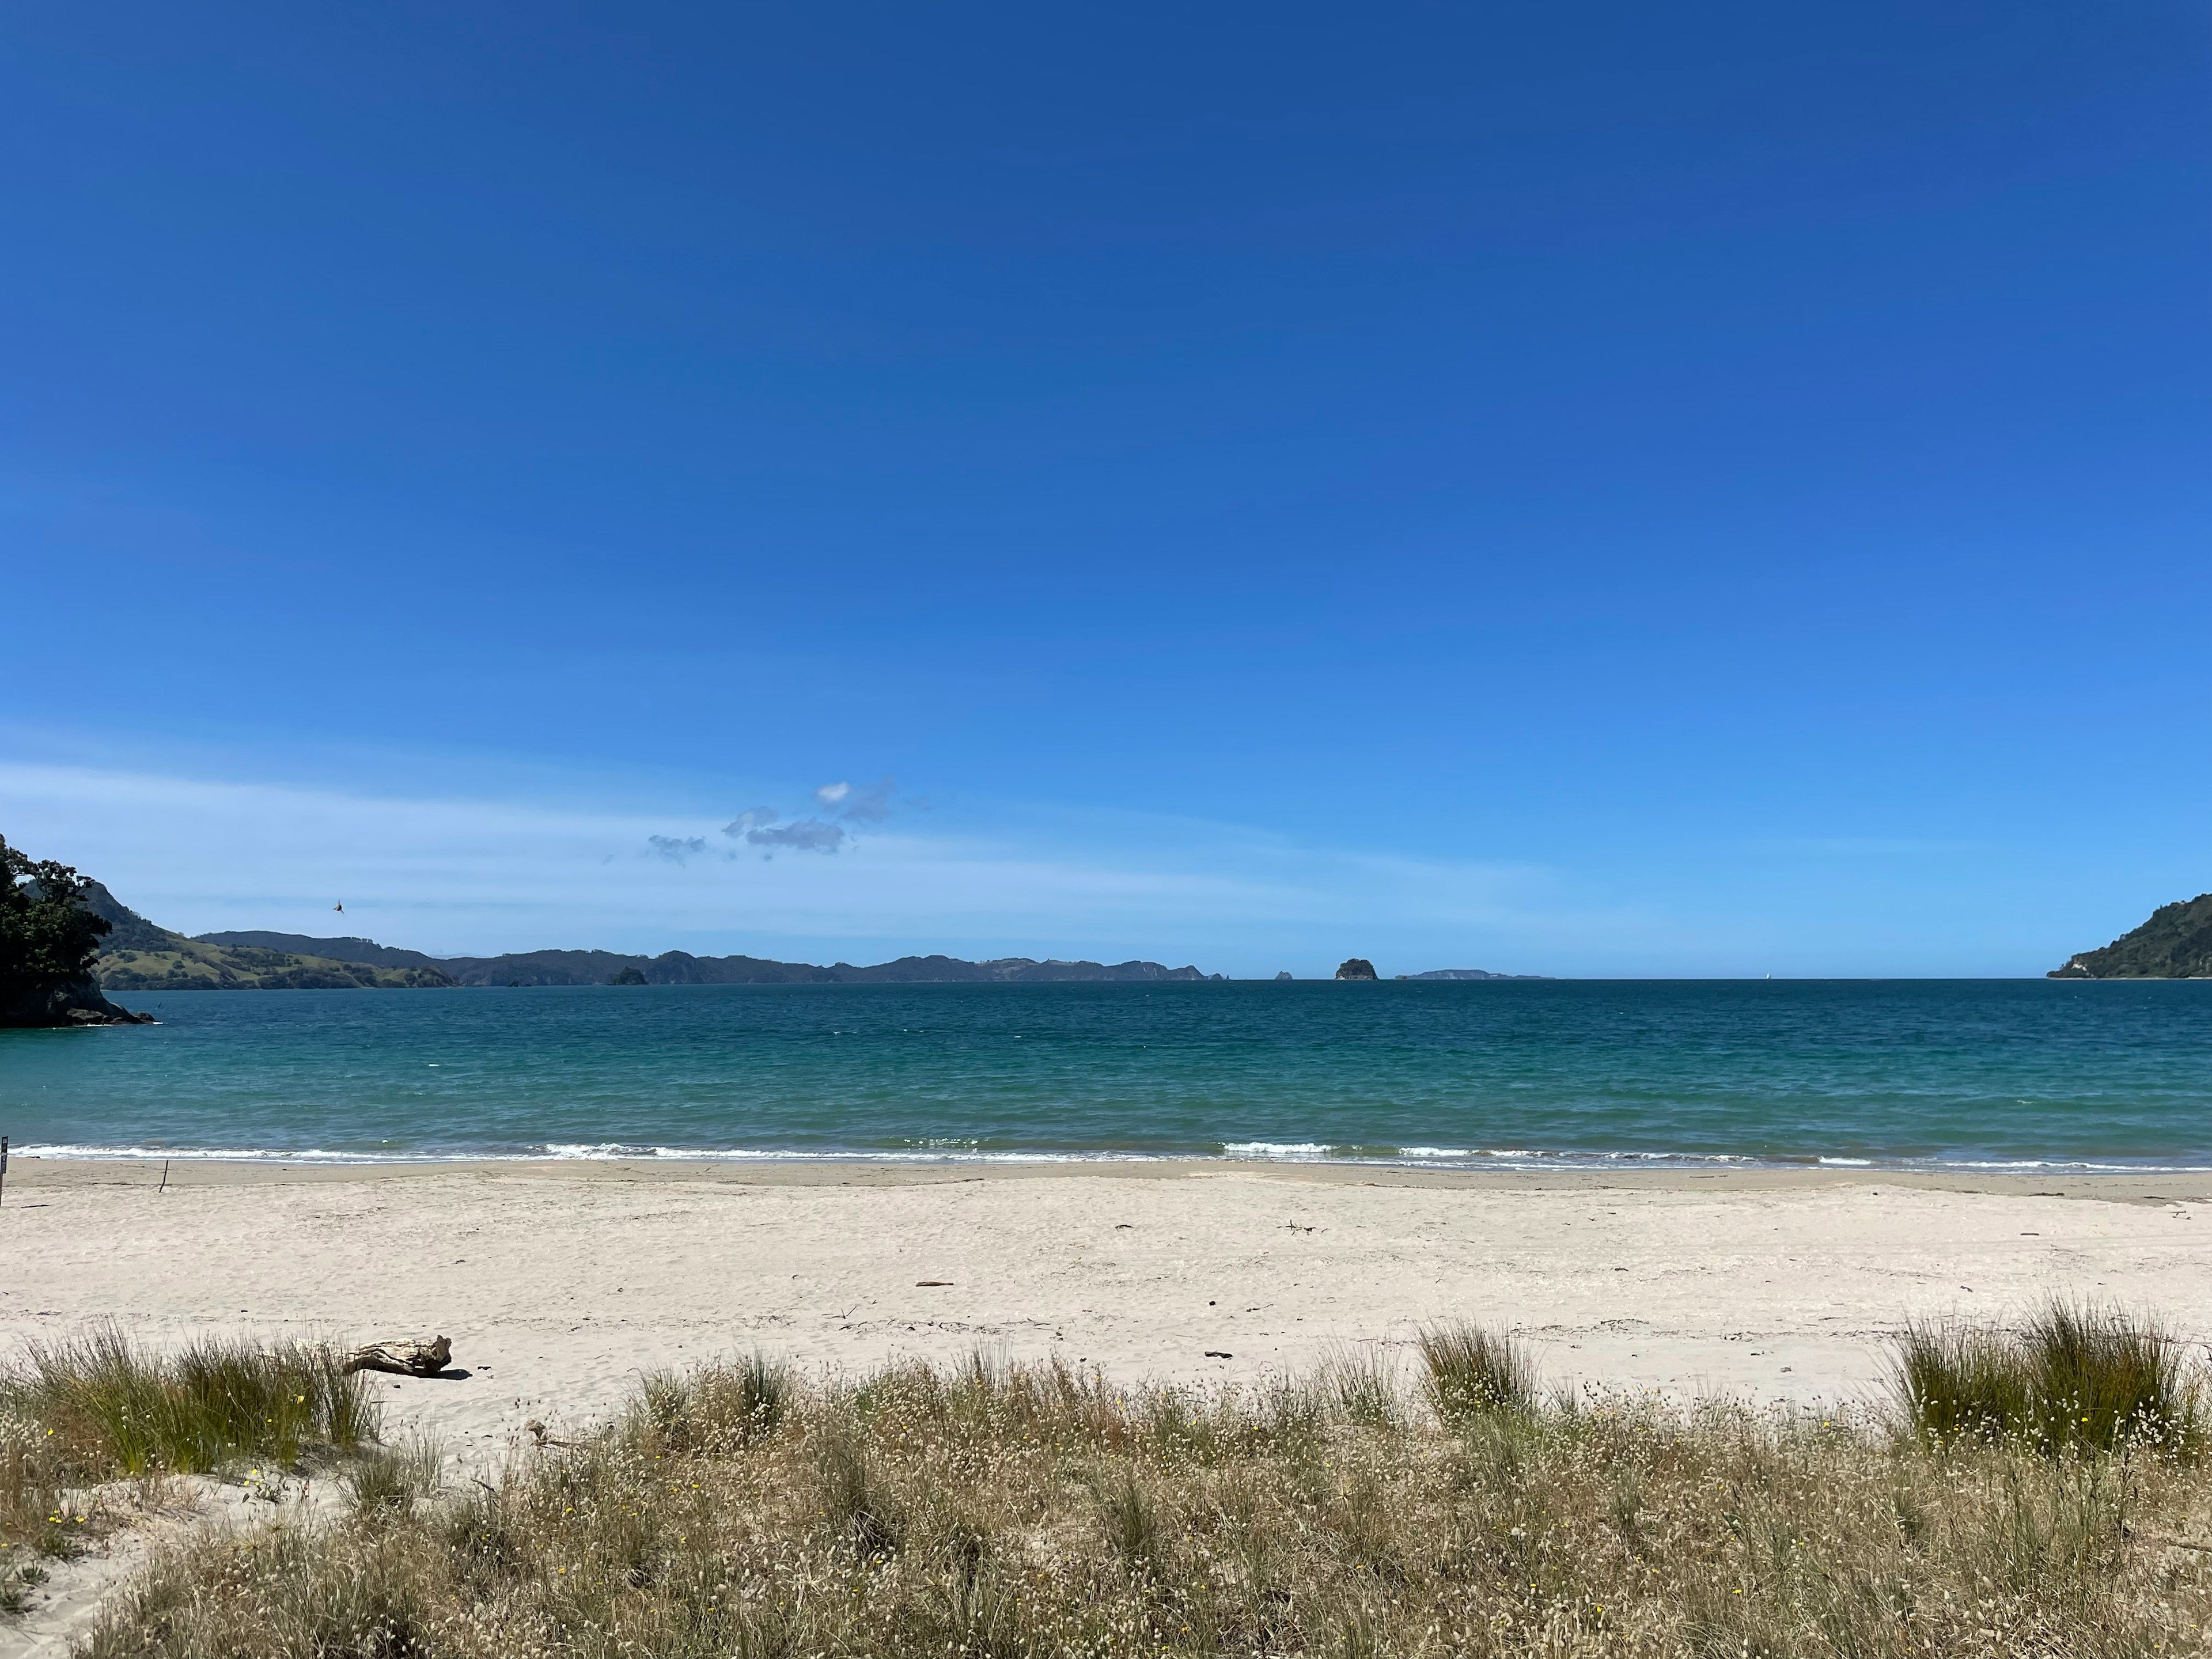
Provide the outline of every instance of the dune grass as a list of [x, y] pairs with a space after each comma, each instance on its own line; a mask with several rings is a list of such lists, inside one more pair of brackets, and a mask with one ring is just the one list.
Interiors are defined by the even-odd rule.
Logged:
[[1899, 1343], [1893, 1386], [1907, 1421], [1920, 1433], [1939, 1439], [1965, 1436], [2021, 1442], [2048, 1454], [2075, 1447], [2109, 1452], [2130, 1443], [2194, 1448], [2202, 1437], [2198, 1380], [2185, 1364], [2181, 1345], [2164, 1328], [2118, 1311], [2056, 1299], [2014, 1330], [1954, 1323], [1910, 1327]]
[[1450, 1426], [1500, 1413], [1526, 1413], [1536, 1404], [1536, 1375], [1533, 1359], [1524, 1345], [1507, 1335], [1468, 1323], [1426, 1327], [1416, 1338], [1423, 1368], [1423, 1395], [1440, 1421]]
[[143, 1348], [109, 1327], [76, 1340], [27, 1346], [18, 1362], [0, 1370], [0, 1543], [62, 1554], [94, 1520], [87, 1491], [113, 1480], [224, 1472], [249, 1461], [290, 1468], [312, 1456], [354, 1453], [375, 1440], [376, 1407], [361, 1378], [343, 1373], [335, 1354], [312, 1346], [209, 1340], [167, 1353]]
[[2212, 1542], [2212, 1493], [2179, 1442], [2036, 1443], [2018, 1435], [1903, 1433], [1887, 1411], [1849, 1417], [1625, 1395], [1540, 1398], [1526, 1352], [1490, 1332], [1439, 1327], [1421, 1342], [1418, 1393], [1379, 1397], [1389, 1368], [1353, 1363], [1246, 1389], [1125, 1389], [1057, 1364], [898, 1365], [855, 1379], [802, 1378], [766, 1360], [649, 1379], [621, 1419], [572, 1444], [525, 1449], [497, 1481], [357, 1504], [339, 1522], [194, 1542], [161, 1558], [85, 1647], [88, 1659], [444, 1656], [462, 1659], [848, 1656], [1534, 1655], [2142, 1656], [2204, 1651], [2212, 1616], [2212, 1555], [2181, 1546]]

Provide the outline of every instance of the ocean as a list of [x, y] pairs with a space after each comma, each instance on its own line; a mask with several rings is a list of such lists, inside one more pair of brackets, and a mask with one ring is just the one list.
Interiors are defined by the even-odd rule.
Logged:
[[125, 1000], [158, 1015], [156, 1026], [0, 1034], [0, 1134], [40, 1155], [246, 1156], [299, 1161], [483, 1158], [1038, 1159], [1170, 1158], [1362, 1160], [1455, 1167], [1770, 1163], [2079, 1169], [2212, 1168], [2212, 981], [1551, 981], [975, 986], [791, 986], [350, 992], [142, 993]]

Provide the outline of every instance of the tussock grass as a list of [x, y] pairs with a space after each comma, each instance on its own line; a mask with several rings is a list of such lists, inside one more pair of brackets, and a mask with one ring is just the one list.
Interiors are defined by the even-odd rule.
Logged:
[[379, 1448], [363, 1451], [347, 1466], [341, 1480], [356, 1515], [368, 1520], [408, 1513], [415, 1503], [438, 1492], [445, 1458], [441, 1449], [434, 1440], [418, 1439], [406, 1446], [389, 1449]]
[[109, 1327], [72, 1342], [30, 1345], [21, 1364], [0, 1375], [0, 1407], [46, 1426], [95, 1478], [218, 1472], [243, 1456], [294, 1465], [312, 1448], [348, 1452], [374, 1439], [374, 1408], [361, 1377], [343, 1373], [337, 1356], [325, 1349], [290, 1343], [270, 1345], [223, 1340], [201, 1340], [170, 1354], [136, 1347], [119, 1331]]
[[739, 1449], [776, 1431], [793, 1396], [793, 1383], [788, 1366], [757, 1353], [738, 1363], [710, 1364], [687, 1373], [658, 1371], [644, 1378], [639, 1405], [643, 1418], [675, 1448], [686, 1450]]
[[63, 1554], [94, 1520], [87, 1490], [116, 1480], [222, 1472], [247, 1460], [292, 1468], [310, 1455], [354, 1452], [375, 1438], [375, 1406], [360, 1378], [343, 1374], [335, 1355], [315, 1346], [207, 1340], [170, 1354], [143, 1350], [111, 1327], [72, 1341], [29, 1346], [17, 1363], [0, 1370], [0, 1543]]
[[2160, 1540], [2212, 1541], [2212, 1493], [2186, 1461], [2122, 1436], [2111, 1453], [2079, 1440], [2047, 1450], [2014, 1437], [1900, 1435], [1891, 1419], [1598, 1395], [1570, 1409], [1537, 1399], [1523, 1352], [1462, 1329], [1425, 1344], [1423, 1388], [1448, 1422], [1401, 1398], [1378, 1412], [1367, 1380], [1346, 1386], [1341, 1366], [1250, 1389], [1127, 1389], [1059, 1364], [896, 1365], [855, 1380], [796, 1378], [762, 1362], [650, 1382], [623, 1418], [572, 1445], [525, 1451], [495, 1486], [245, 1540], [204, 1539], [161, 1558], [84, 1649], [88, 1659], [309, 1659], [309, 1656], [453, 1656], [454, 1659], [966, 1655], [1160, 1659], [1161, 1655], [2124, 1656], [2204, 1651], [2212, 1613], [2212, 1557]]
[[1425, 1397], [1439, 1419], [1448, 1425], [1459, 1425], [1501, 1413], [1522, 1413], [1534, 1409], [1537, 1395], [1534, 1362], [1525, 1345], [1510, 1336], [1468, 1323], [1429, 1326], [1418, 1334], [1418, 1347], [1425, 1370]]
[[1939, 1440], [1965, 1437], [2019, 1441], [2049, 1454], [2075, 1447], [2108, 1452], [2130, 1443], [2189, 1449], [2201, 1439], [2198, 1381], [2185, 1364], [2181, 1346], [2165, 1328], [2115, 1310], [2053, 1300], [2016, 1330], [1954, 1323], [1910, 1327], [1899, 1341], [1892, 1383], [1905, 1418], [1917, 1432]]
[[1397, 1426], [1406, 1403], [1395, 1357], [1383, 1348], [1346, 1348], [1331, 1354], [1320, 1367], [1316, 1380], [1327, 1396], [1322, 1409], [1333, 1408], [1352, 1422], [1379, 1430]]

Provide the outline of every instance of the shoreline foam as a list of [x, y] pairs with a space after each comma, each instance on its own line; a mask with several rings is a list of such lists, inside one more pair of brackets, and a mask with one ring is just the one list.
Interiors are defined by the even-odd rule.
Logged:
[[372, 1169], [398, 1166], [574, 1163], [1032, 1167], [1185, 1164], [1200, 1167], [1340, 1167], [1347, 1169], [1598, 1172], [1638, 1170], [1834, 1170], [1873, 1175], [2040, 1172], [2059, 1175], [2212, 1175], [2212, 1164], [2052, 1158], [1883, 1158], [1821, 1154], [1793, 1155], [1630, 1151], [1600, 1152], [1406, 1147], [1364, 1152], [1314, 1144], [1226, 1143], [1219, 1152], [1190, 1152], [909, 1149], [701, 1148], [610, 1143], [548, 1143], [518, 1150], [424, 1149], [369, 1152], [317, 1148], [233, 1148], [26, 1145], [13, 1148], [14, 1158], [54, 1162], [279, 1164]]

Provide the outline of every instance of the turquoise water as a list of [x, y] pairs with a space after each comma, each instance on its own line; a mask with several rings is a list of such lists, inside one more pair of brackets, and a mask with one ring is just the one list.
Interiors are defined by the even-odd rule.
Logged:
[[0, 1035], [0, 1129], [24, 1150], [388, 1158], [429, 1156], [1339, 1157], [1464, 1164], [1715, 1159], [2212, 1167], [2212, 982], [2060, 982], [2008, 981], [756, 987], [137, 994], [158, 1026]]

